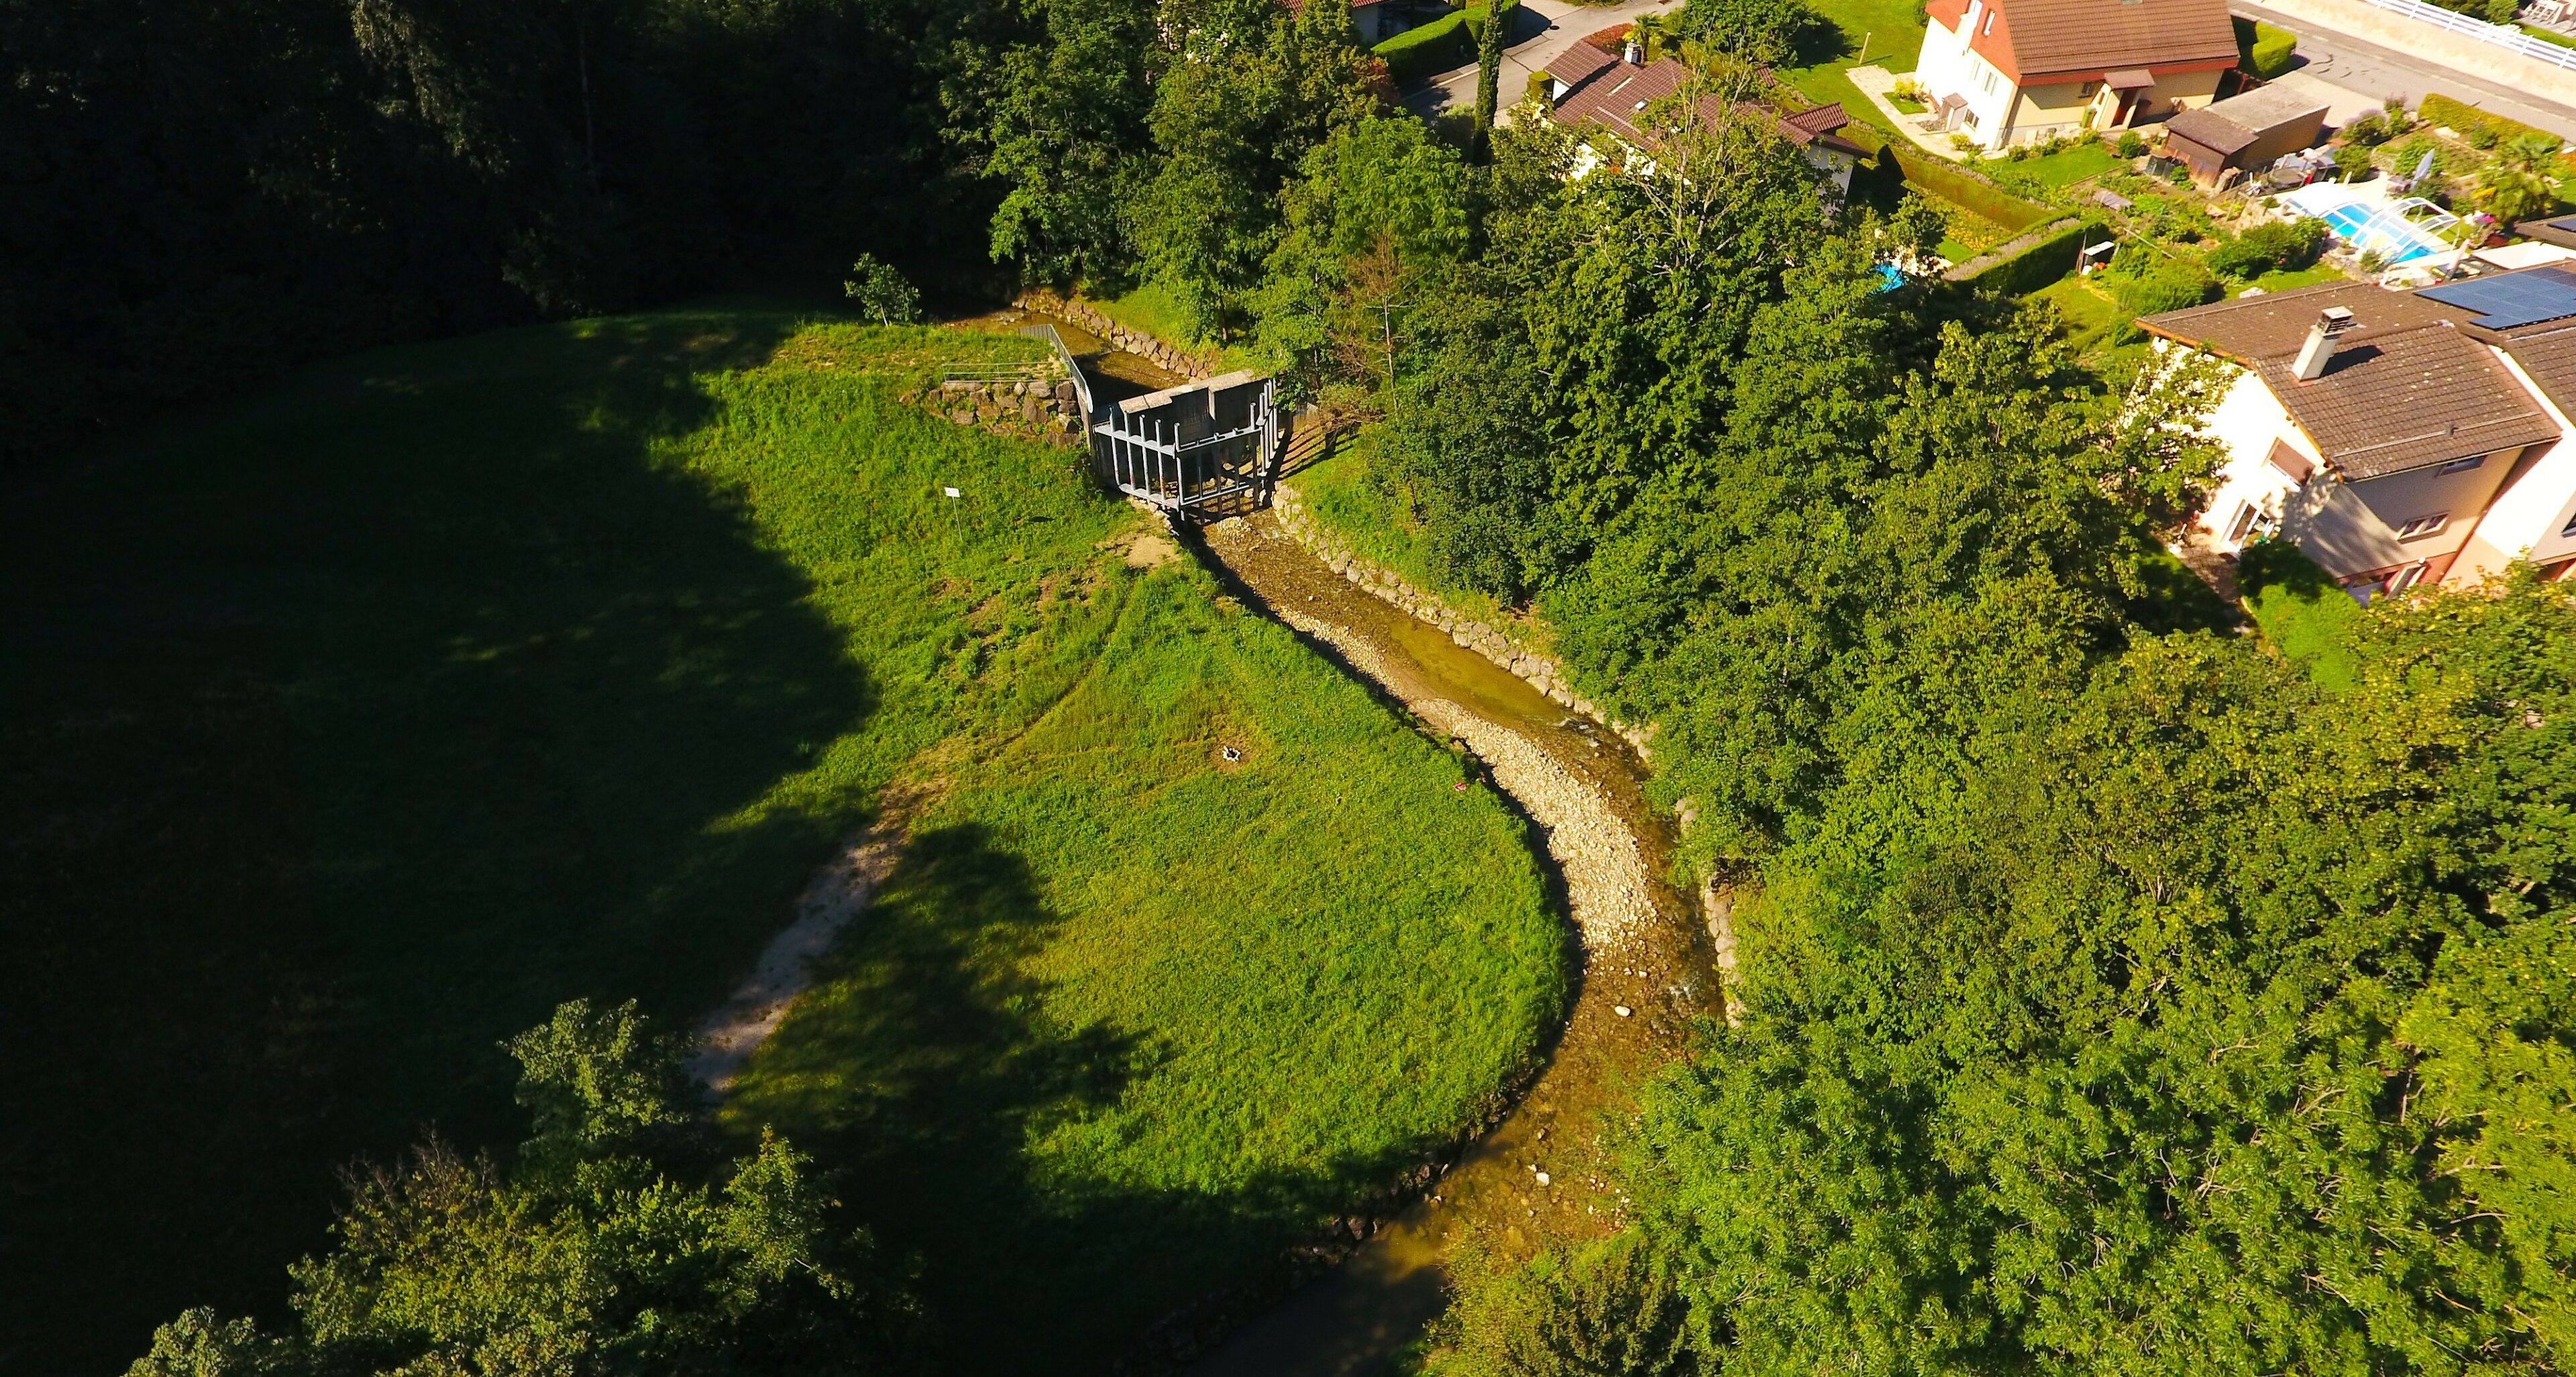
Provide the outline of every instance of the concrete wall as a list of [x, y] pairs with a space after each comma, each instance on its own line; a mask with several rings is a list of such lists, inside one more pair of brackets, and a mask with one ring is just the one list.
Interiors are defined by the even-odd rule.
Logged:
[[2301, 21], [2416, 55], [2560, 104], [2576, 105], [2576, 72], [2537, 62], [2503, 48], [2354, 0], [2261, 0], [2266, 7]]

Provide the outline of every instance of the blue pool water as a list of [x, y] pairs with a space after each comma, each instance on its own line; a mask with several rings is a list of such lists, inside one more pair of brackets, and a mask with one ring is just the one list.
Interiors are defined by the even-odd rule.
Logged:
[[2390, 265], [2402, 264], [2439, 253], [2443, 246], [2412, 224], [2383, 208], [2349, 203], [2326, 211], [2322, 217], [2338, 237], [2360, 249], [2378, 249]]

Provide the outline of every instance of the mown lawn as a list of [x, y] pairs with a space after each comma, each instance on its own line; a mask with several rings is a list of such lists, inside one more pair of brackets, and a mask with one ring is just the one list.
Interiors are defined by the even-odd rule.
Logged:
[[1558, 932], [1515, 820], [1440, 750], [1186, 566], [1135, 572], [1104, 546], [1139, 518], [1098, 495], [1068, 454], [954, 428], [892, 400], [893, 375], [1029, 347], [1015, 338], [809, 325], [784, 310], [726, 304], [360, 355], [238, 406], [145, 434], [0, 511], [0, 824], [14, 880], [0, 892], [0, 1004], [13, 1111], [0, 1119], [0, 1370], [112, 1373], [183, 1305], [275, 1313], [288, 1259], [320, 1246], [338, 1163], [395, 1152], [428, 1125], [466, 1146], [504, 1148], [520, 1129], [498, 1040], [571, 995], [638, 999], [680, 1026], [724, 996], [823, 859], [900, 785], [936, 799], [885, 907], [858, 928], [825, 998], [755, 1068], [736, 1122], [773, 1112], [846, 1176], [841, 1192], [934, 1297], [956, 1370], [1002, 1370], [1034, 1351], [1076, 1366], [1116, 1345], [1125, 1325], [1233, 1278], [1428, 1140], [1456, 1129], [1531, 1046], [1563, 995]]
[[1819, 0], [1816, 6], [1843, 36], [1839, 53], [1829, 60], [1786, 70], [1781, 75], [1803, 94], [1818, 102], [1839, 101], [1852, 118], [1885, 128], [1886, 118], [1844, 75], [1850, 67], [1866, 62], [1902, 75], [1913, 71], [1926, 27], [1917, 0]]

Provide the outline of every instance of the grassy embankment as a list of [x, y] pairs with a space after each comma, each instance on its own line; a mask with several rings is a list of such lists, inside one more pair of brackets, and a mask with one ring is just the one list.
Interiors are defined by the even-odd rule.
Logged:
[[0, 896], [10, 1084], [0, 1369], [76, 1373], [118, 1370], [154, 1324], [190, 1303], [275, 1313], [289, 1258], [320, 1246], [338, 1163], [397, 1151], [429, 1123], [469, 1147], [505, 1147], [519, 1125], [498, 1040], [569, 996], [632, 997], [683, 1026], [738, 979], [834, 842], [874, 818], [891, 785], [926, 793], [914, 850], [819, 992], [752, 1066], [733, 1120], [773, 1119], [845, 1174], [839, 1191], [896, 1257], [915, 1259], [956, 1371], [1085, 1365], [1165, 1308], [1242, 1276], [1428, 1141], [1455, 1131], [1531, 1048], [1562, 997], [1559, 937], [1516, 820], [1443, 752], [1185, 563], [1139, 572], [1102, 547], [1139, 518], [1098, 494], [1065, 453], [958, 429], [894, 402], [889, 374], [1026, 347], [1015, 338], [818, 326], [759, 307], [714, 306], [373, 353], [324, 368], [252, 402], [153, 431], [0, 514], [0, 824], [16, 879]]

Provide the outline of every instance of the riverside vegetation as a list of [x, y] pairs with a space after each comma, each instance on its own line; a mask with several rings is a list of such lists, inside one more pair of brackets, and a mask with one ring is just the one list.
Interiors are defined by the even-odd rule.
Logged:
[[[183, 1306], [210, 1305], [300, 1338], [240, 1363], [497, 1363], [526, 1343], [589, 1371], [683, 1309], [706, 1344], [777, 1319], [806, 1283], [790, 1242], [639, 1312], [595, 1293], [641, 1263], [629, 1209], [750, 1171], [828, 1218], [831, 1238], [866, 1228], [948, 1372], [1104, 1361], [1163, 1312], [1242, 1283], [1485, 1113], [1563, 1001], [1562, 936], [1515, 818], [1463, 766], [1186, 563], [1130, 566], [1138, 513], [1100, 494], [1067, 450], [984, 434], [898, 401], [936, 360], [1031, 352], [1018, 338], [806, 323], [780, 309], [728, 303], [360, 355], [230, 410], [146, 433], [7, 514], [9, 814], [12, 1050], [11, 1184], [12, 1258], [10, 1365], [105, 1371]], [[487, 1187], [472, 1154], [516, 1136], [501, 1041], [571, 994], [636, 1000], [677, 1028], [722, 997], [834, 844], [875, 820], [900, 799], [915, 839], [872, 913], [736, 1087], [715, 1145], [565, 1196], [526, 1153]], [[386, 1163], [427, 1123], [454, 1149], [342, 1206], [341, 1247], [301, 1273], [302, 1329], [277, 1329], [285, 1262], [320, 1245], [334, 1166], [358, 1154]], [[801, 1372], [802, 1348], [748, 1346], [731, 1362]], [[766, 1125], [813, 1158], [810, 1172], [758, 1143]]]

